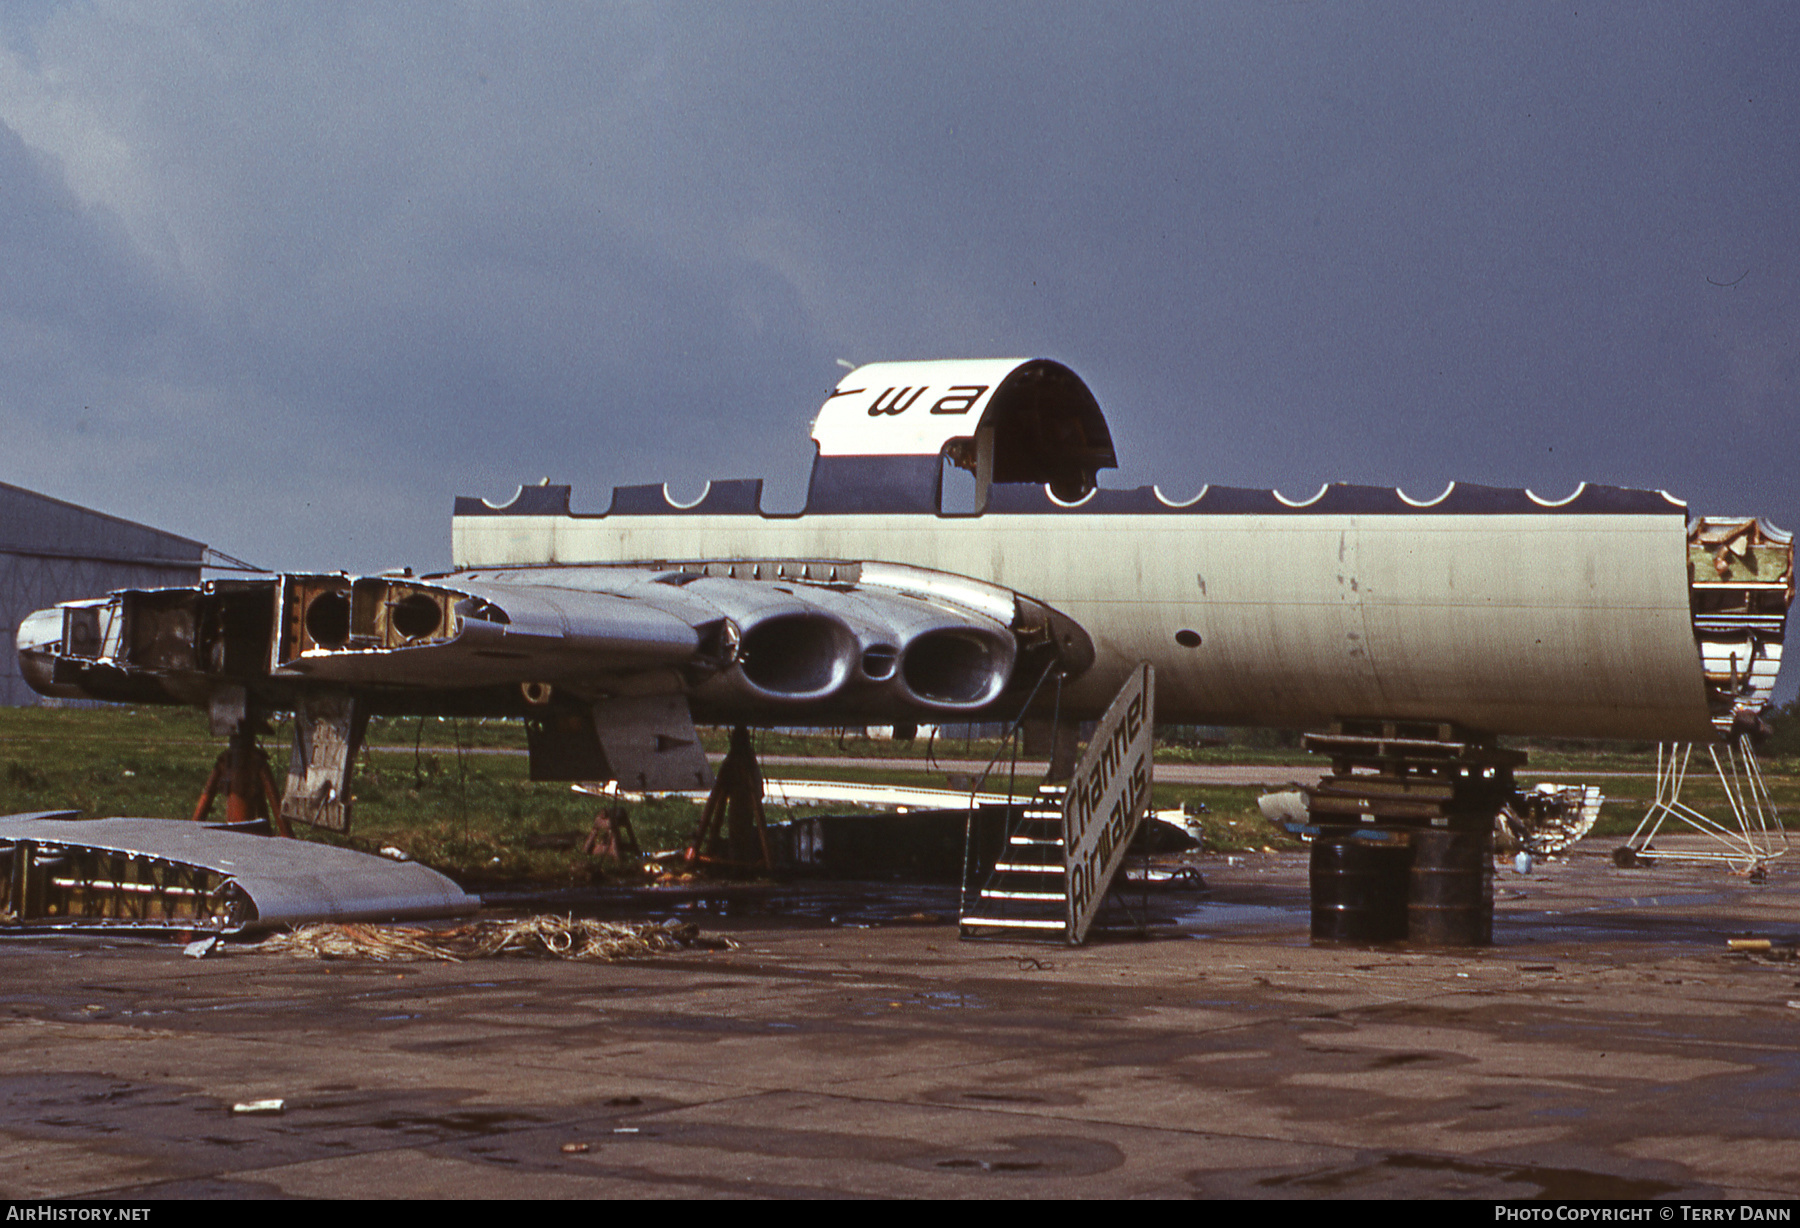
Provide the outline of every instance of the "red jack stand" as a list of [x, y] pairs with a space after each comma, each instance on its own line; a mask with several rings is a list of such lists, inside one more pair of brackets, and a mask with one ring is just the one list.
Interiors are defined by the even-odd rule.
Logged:
[[288, 820], [280, 814], [279, 799], [268, 758], [257, 742], [257, 731], [252, 720], [247, 718], [237, 723], [227, 749], [220, 754], [206, 782], [193, 814], [194, 821], [202, 823], [207, 817], [222, 785], [226, 795], [226, 822], [233, 824], [251, 823], [260, 818], [269, 820], [280, 835], [291, 837], [293, 833]]

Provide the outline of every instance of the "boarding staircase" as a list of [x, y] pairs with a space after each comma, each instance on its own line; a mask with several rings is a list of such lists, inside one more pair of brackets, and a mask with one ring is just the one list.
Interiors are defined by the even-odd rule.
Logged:
[[1148, 807], [1153, 769], [1154, 670], [1141, 662], [1108, 708], [1068, 779], [1080, 783], [1073, 795], [1064, 781], [1042, 783], [1029, 801], [1008, 814], [1004, 843], [1000, 846], [992, 872], [973, 888], [973, 818], [967, 847], [959, 932], [966, 939], [991, 931], [1056, 935], [1072, 945], [1081, 944], [1107, 898]]
[[1065, 853], [1063, 804], [1067, 789], [1065, 784], [1040, 784], [1036, 795], [1013, 813], [997, 862], [985, 882], [972, 892], [965, 883], [960, 932], [964, 938], [986, 931], [1021, 932], [1063, 936], [1069, 931], [1069, 870]]

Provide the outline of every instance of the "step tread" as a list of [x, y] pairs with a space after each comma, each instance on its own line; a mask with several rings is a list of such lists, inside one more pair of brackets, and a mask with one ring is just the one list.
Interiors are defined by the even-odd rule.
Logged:
[[1067, 927], [1063, 920], [993, 917], [964, 916], [960, 922], [964, 927], [976, 926], [994, 928], [1010, 928], [1046, 930], [1050, 929], [1061, 930]]

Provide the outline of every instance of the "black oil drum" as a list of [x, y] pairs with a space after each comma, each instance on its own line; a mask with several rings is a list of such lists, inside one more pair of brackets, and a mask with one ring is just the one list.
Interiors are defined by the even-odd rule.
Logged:
[[1407, 936], [1407, 899], [1409, 851], [1404, 842], [1381, 832], [1379, 840], [1349, 831], [1325, 831], [1313, 839], [1310, 864], [1312, 938], [1316, 941], [1374, 942], [1399, 941]]
[[1432, 829], [1419, 830], [1412, 835], [1413, 850], [1408, 911], [1408, 937], [1414, 943], [1431, 946], [1484, 946], [1492, 943], [1493, 893], [1492, 833], [1488, 830]]

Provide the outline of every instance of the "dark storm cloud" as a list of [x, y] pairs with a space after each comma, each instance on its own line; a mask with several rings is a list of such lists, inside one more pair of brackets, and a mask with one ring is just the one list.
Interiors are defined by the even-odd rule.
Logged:
[[[51, 356], [70, 372], [54, 400], [98, 402], [121, 416], [173, 418], [209, 471], [204, 486], [117, 440], [67, 436], [15, 454], [16, 480], [81, 479], [68, 451], [145, 478], [137, 503], [156, 490], [211, 521], [178, 527], [260, 560], [365, 565], [425, 554], [442, 561], [448, 495], [463, 487], [494, 496], [544, 472], [598, 486], [620, 465], [647, 479], [671, 449], [694, 454], [670, 476], [773, 463], [781, 452], [744, 444], [743, 424], [782, 417], [790, 451], [833, 368], [789, 284], [717, 230], [716, 190], [655, 151], [656, 36], [630, 19], [574, 39], [473, 19], [422, 32], [403, 23], [330, 12], [315, 22], [201, 23], [177, 32], [66, 10], [70, 30], [34, 29], [39, 61], [60, 49], [95, 78], [83, 125], [59, 131], [59, 115], [36, 114], [41, 132], [87, 167], [139, 235], [151, 304], [163, 314], [165, 347], [140, 362], [136, 387], [105, 381], [76, 352], [80, 343], [115, 349], [124, 325], [95, 319]], [[33, 241], [44, 268], [78, 269], [92, 260], [75, 239], [59, 232]], [[43, 417], [44, 391], [15, 379], [0, 395], [20, 419]], [[52, 307], [21, 288], [10, 301], [38, 317]], [[110, 166], [89, 145], [127, 148]], [[171, 512], [116, 508], [170, 524]], [[51, 90], [50, 110], [70, 101]]]
[[0, 122], [0, 328], [5, 328], [8, 370], [11, 377], [29, 376], [37, 367], [69, 360], [116, 368], [130, 352], [141, 349], [168, 321], [169, 315], [150, 274], [121, 225], [105, 209], [85, 207], [68, 188], [53, 157], [30, 149], [13, 129]]

